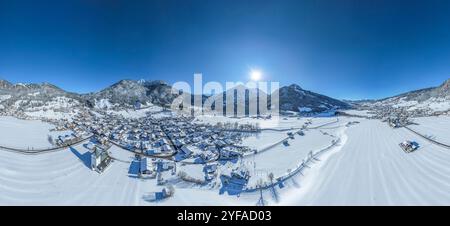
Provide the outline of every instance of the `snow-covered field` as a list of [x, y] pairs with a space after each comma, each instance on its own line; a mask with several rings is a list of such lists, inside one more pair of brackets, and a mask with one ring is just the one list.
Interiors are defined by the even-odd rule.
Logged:
[[[249, 182], [249, 186], [255, 186], [258, 180], [259, 179], [268, 180], [267, 175], [272, 172], [275, 178], [276, 178], [288, 173], [289, 170], [294, 170], [307, 156], [310, 151], [319, 150], [331, 145], [331, 142], [334, 138], [329, 135], [324, 135], [320, 130], [309, 130], [311, 131], [306, 131], [304, 136], [295, 135], [295, 139], [290, 139], [288, 147], [281, 143], [259, 154], [248, 156], [243, 159], [245, 163], [251, 171], [252, 175]], [[328, 134], [333, 131], [327, 130]], [[263, 143], [261, 139], [258, 143]]]
[[110, 114], [120, 115], [125, 118], [141, 118], [147, 116], [147, 113], [153, 113], [157, 114], [161, 112], [162, 110], [162, 108], [158, 106], [154, 105], [149, 105], [151, 106], [146, 106], [141, 109], [135, 110], [123, 110], [117, 111], [111, 110], [107, 110], [107, 113]]
[[102, 175], [90, 170], [89, 165], [90, 158], [89, 153], [82, 145], [59, 152], [39, 155], [19, 155], [14, 153], [4, 152], [0, 152], [1, 171], [0, 176], [0, 191], [2, 195], [0, 197], [0, 203], [4, 205], [90, 205], [101, 204], [106, 205], [129, 204], [137, 204], [144, 202], [138, 194], [143, 194], [144, 190], [150, 191], [152, 188], [144, 181], [140, 181], [127, 176], [129, 164], [116, 161]]
[[418, 124], [419, 125], [410, 125], [409, 127], [422, 134], [440, 142], [447, 143], [445, 144], [450, 144], [450, 116], [441, 116], [437, 117], [423, 117], [414, 119], [414, 122]]
[[366, 117], [375, 116], [375, 113], [367, 110], [355, 110], [351, 109], [353, 110], [346, 110], [342, 112], [344, 112], [351, 115], [362, 116]]
[[270, 131], [262, 131], [259, 133], [254, 135], [250, 135], [250, 136], [245, 138], [242, 143], [243, 146], [247, 146], [253, 149], [255, 149], [260, 150], [270, 146], [286, 138], [287, 137], [286, 133], [289, 131], [284, 132], [272, 131], [268, 130]]
[[[246, 156], [240, 163], [248, 167], [251, 171], [250, 184], [254, 184], [258, 178], [266, 178], [269, 171], [276, 177], [284, 175], [288, 169], [293, 170], [307, 155], [310, 151], [315, 151], [328, 147], [333, 139], [342, 139], [341, 143], [319, 155], [304, 170], [283, 182], [284, 188], [263, 190], [263, 197], [269, 205], [450, 205], [450, 150], [430, 143], [404, 128], [394, 129], [377, 120], [340, 117], [339, 122], [333, 118], [311, 118], [312, 122], [304, 136], [295, 135], [295, 139], [289, 139], [289, 146], [280, 144], [258, 154]], [[148, 194], [162, 190], [163, 186], [157, 186], [155, 179], [138, 179], [133, 174], [133, 154], [114, 146], [109, 151], [116, 160], [101, 175], [89, 169], [90, 155], [88, 150], [81, 144], [74, 147], [57, 152], [35, 155], [23, 155], [0, 150], [0, 204], [5, 205], [255, 205], [260, 197], [259, 192], [243, 193], [238, 197], [219, 193], [220, 184], [203, 186], [182, 182], [176, 183], [174, 196], [160, 202], [152, 202], [145, 199]], [[24, 121], [9, 117], [0, 117], [1, 146], [48, 146], [47, 135], [51, 125], [37, 121]], [[450, 141], [448, 130], [450, 124], [448, 118], [440, 117], [427, 117], [414, 120], [421, 125], [412, 126], [421, 132], [432, 134], [440, 141], [446, 142]], [[261, 148], [285, 138], [287, 131], [266, 130], [258, 136], [245, 138], [244, 143], [257, 148]], [[288, 118], [276, 121], [249, 119], [230, 119], [245, 123], [266, 121], [266, 128], [282, 129], [302, 126], [309, 118]], [[421, 146], [417, 151], [407, 154], [397, 145], [404, 140], [416, 140]], [[179, 162], [177, 168], [196, 178], [201, 178], [200, 165], [183, 165]], [[202, 121], [215, 122], [213, 117], [203, 117]], [[344, 126], [350, 121], [361, 122], [350, 126]], [[218, 120], [227, 121], [221, 116]], [[319, 128], [312, 129], [321, 125], [326, 125]]]
[[24, 113], [26, 115], [31, 117], [35, 119], [43, 118], [50, 119], [70, 119], [75, 116], [78, 112], [78, 111], [67, 112], [57, 111], [52, 110], [54, 109], [49, 109], [47, 110], [40, 110], [28, 111]]
[[[450, 205], [450, 150], [432, 144], [403, 128], [393, 130], [384, 123], [374, 120], [366, 120], [360, 124], [347, 129], [346, 133], [348, 138], [346, 144], [336, 153], [331, 152], [322, 157], [327, 161], [318, 163], [318, 167], [314, 167], [305, 172], [305, 177], [298, 177], [300, 189], [287, 189], [279, 204], [284, 205]], [[398, 144], [407, 139], [416, 140], [421, 146], [417, 151], [407, 154], [400, 149]], [[441, 124], [441, 128], [447, 128]]]
[[[177, 188], [174, 197], [160, 203], [145, 200], [145, 196], [153, 192], [161, 191], [163, 187], [157, 186], [155, 180], [137, 179], [129, 174], [130, 163], [115, 160], [101, 175], [89, 168], [90, 158], [89, 151], [81, 145], [71, 148], [63, 151], [38, 155], [23, 155], [2, 151], [0, 153], [0, 200], [0, 204], [5, 205], [213, 205], [217, 204], [232, 205], [236, 198], [218, 194], [216, 190], [199, 189], [189, 185]], [[123, 150], [112, 148], [111, 152], [127, 160], [127, 153]]]
[[[275, 129], [280, 130], [295, 129], [299, 128], [304, 125], [307, 120], [312, 118], [302, 117], [282, 117], [274, 116], [270, 119], [241, 118], [232, 118], [220, 116], [208, 116], [197, 116], [194, 122], [197, 123], [208, 123], [212, 125], [219, 123], [226, 123], [226, 122], [242, 124], [254, 124], [258, 123], [261, 129]], [[312, 121], [313, 125], [312, 126], [316, 125], [320, 125], [324, 123], [333, 121], [335, 119], [331, 117], [319, 117]]]
[[25, 149], [30, 148], [38, 149], [41, 148], [47, 148], [52, 147], [48, 140], [48, 135], [55, 137], [60, 134], [65, 134], [68, 132], [49, 132], [50, 128], [51, 129], [55, 127], [51, 125], [38, 120], [23, 120], [8, 116], [0, 117], [0, 146]]

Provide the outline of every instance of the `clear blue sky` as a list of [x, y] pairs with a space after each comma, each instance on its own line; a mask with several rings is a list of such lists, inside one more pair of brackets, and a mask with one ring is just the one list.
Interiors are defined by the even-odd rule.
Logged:
[[295, 83], [306, 89], [341, 99], [380, 98], [415, 89], [438, 85], [450, 76], [450, 1], [377, 0], [367, 1], [330, 0], [316, 1], [309, 0], [277, 1], [213, 0], [196, 1], [192, 0], [130, 1], [107, 0], [45, 1], [0, 0], [0, 78], [16, 82], [50, 82], [67, 90], [85, 93], [103, 88], [121, 79], [161, 79], [171, 83], [184, 80], [191, 81], [193, 73], [202, 72], [207, 81], [247, 81], [249, 68], [260, 68], [268, 81], [279, 81], [283, 85]]

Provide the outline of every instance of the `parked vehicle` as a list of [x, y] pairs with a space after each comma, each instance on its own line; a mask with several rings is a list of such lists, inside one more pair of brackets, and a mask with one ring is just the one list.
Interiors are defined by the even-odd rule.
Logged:
[[399, 144], [402, 149], [407, 153], [413, 152], [414, 151], [418, 149], [419, 148], [419, 144], [417, 142], [413, 141], [405, 141]]

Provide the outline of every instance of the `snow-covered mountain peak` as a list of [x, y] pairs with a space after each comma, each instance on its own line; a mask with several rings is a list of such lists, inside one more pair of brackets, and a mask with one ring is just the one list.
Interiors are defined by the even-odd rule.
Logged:
[[280, 109], [288, 111], [301, 111], [298, 109], [307, 109], [311, 112], [320, 112], [340, 108], [349, 108], [350, 105], [342, 101], [323, 95], [302, 89], [299, 85], [294, 84], [282, 87], [279, 91], [280, 99]]
[[11, 89], [13, 86], [13, 84], [8, 81], [4, 80], [0, 80], [0, 89]]
[[112, 104], [107, 106], [117, 106], [123, 108], [129, 108], [134, 106], [138, 102], [142, 104], [156, 104], [163, 105], [170, 104], [175, 97], [172, 93], [172, 87], [161, 81], [154, 81], [134, 80], [124, 79], [98, 92], [85, 95], [84, 98], [94, 106], [98, 105], [94, 103], [107, 101]]
[[295, 84], [292, 84], [288, 86], [289, 88], [297, 90], [302, 90], [302, 89], [299, 85]]
[[146, 80], [143, 84], [147, 86], [168, 86], [168, 85], [165, 81], [161, 80], [156, 80], [150, 81]]
[[439, 87], [441, 91], [447, 92], [447, 94], [450, 94], [450, 79], [448, 79]]

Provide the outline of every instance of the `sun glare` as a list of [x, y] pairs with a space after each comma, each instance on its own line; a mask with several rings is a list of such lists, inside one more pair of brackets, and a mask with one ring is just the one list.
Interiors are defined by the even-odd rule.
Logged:
[[250, 73], [251, 80], [255, 81], [259, 81], [260, 80], [262, 76], [262, 72], [258, 70], [252, 70]]

